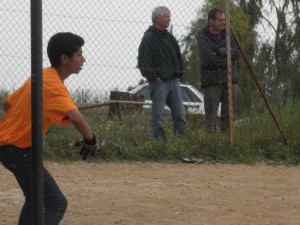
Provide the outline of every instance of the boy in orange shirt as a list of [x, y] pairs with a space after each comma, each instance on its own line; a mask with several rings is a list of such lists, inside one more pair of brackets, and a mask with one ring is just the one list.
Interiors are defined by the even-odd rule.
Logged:
[[[44, 135], [53, 123], [64, 126], [72, 123], [83, 137], [82, 143], [83, 145], [81, 153], [83, 160], [97, 149], [97, 144], [96, 137], [92, 132], [87, 122], [80, 112], [75, 104], [72, 100], [66, 86], [62, 82], [72, 74], [78, 74], [86, 60], [82, 54], [82, 48], [84, 41], [80, 36], [70, 33], [58, 33], [50, 38], [47, 49], [47, 53], [50, 60], [51, 66], [43, 70], [43, 133]], [[0, 160], [5, 167], [13, 173], [23, 192], [25, 197], [25, 202], [21, 211], [18, 225], [32, 225], [31, 216], [32, 198], [31, 187], [31, 172], [32, 164], [31, 153], [32, 149], [31, 136], [31, 77], [21, 87], [9, 96], [3, 103], [3, 107], [6, 112], [0, 123]], [[44, 167], [44, 211], [45, 225], [57, 225], [62, 219], [67, 207], [67, 201], [65, 197], [49, 172]]]

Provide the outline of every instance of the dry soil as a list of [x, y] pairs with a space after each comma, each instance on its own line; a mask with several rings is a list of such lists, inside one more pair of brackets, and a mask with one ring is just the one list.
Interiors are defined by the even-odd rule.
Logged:
[[[257, 165], [215, 164], [207, 163], [199, 164], [169, 163], [141, 163], [135, 162], [125, 163], [85, 162], [59, 163], [46, 161], [45, 165], [52, 174], [70, 202], [68, 208], [61, 225], [146, 225], [150, 224], [165, 225], [300, 225], [300, 167], [272, 166], [261, 164]], [[12, 174], [0, 164], [0, 225], [13, 225], [17, 224], [19, 212], [24, 200], [22, 193]]]

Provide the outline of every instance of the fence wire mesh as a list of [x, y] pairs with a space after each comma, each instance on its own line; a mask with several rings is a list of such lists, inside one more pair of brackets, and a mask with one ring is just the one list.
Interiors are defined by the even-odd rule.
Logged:
[[[188, 0], [183, 1], [155, 0], [150, 1], [142, 0], [64, 0], [43, 0], [43, 59], [44, 67], [50, 66], [46, 53], [47, 42], [52, 35], [58, 32], [72, 32], [82, 36], [85, 40], [83, 51], [86, 61], [83, 69], [78, 75], [74, 75], [65, 81], [75, 102], [80, 106], [105, 102], [110, 98], [110, 91], [116, 91], [127, 92], [144, 83], [146, 79], [142, 77], [137, 65], [138, 48], [144, 33], [151, 24], [151, 12], [157, 5], [165, 5], [171, 10], [171, 25], [169, 29], [178, 41], [180, 46], [184, 62], [184, 75], [180, 81], [184, 84], [191, 84], [201, 91], [200, 62], [197, 44], [197, 35], [200, 30], [207, 25], [207, 13], [212, 7], [217, 6], [225, 9], [225, 1], [204, 1]], [[253, 64], [265, 92], [273, 105], [279, 108], [283, 105], [298, 100], [300, 93], [300, 53], [300, 24], [299, 1], [285, 0], [273, 0], [267, 1], [253, 0], [237, 1], [230, 2], [230, 16], [233, 27], [242, 46]], [[1, 42], [0, 59], [0, 90], [2, 99], [15, 90], [30, 76], [30, 1], [16, 0], [1, 0], [0, 5], [1, 16], [0, 21], [1, 30], [0, 37]], [[242, 57], [238, 61], [239, 90], [238, 107], [237, 111], [240, 118], [248, 117], [252, 112], [261, 113], [267, 111], [265, 104]], [[133, 126], [135, 116], [127, 116], [122, 119], [124, 128], [122, 132], [142, 133], [147, 139], [151, 134], [151, 114], [144, 114], [140, 121], [144, 121], [140, 127]], [[106, 118], [109, 109], [102, 107], [91, 110], [85, 110], [85, 113], [94, 115], [98, 121], [93, 124], [103, 128], [100, 132], [115, 132], [120, 129], [113, 125], [109, 126], [110, 120]], [[203, 111], [198, 114], [190, 117], [187, 124], [189, 129], [203, 129]], [[274, 125], [270, 130], [276, 130]], [[61, 132], [67, 132], [64, 127]], [[255, 130], [263, 127], [254, 127]]]

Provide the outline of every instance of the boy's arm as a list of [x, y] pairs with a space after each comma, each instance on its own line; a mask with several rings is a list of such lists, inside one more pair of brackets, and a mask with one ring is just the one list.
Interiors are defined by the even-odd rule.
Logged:
[[77, 130], [84, 138], [88, 140], [92, 140], [93, 138], [93, 134], [86, 120], [81, 113], [77, 110], [73, 109], [74, 110], [70, 110], [67, 115], [69, 119]]
[[79, 153], [82, 157], [83, 161], [84, 159], [85, 161], [89, 154], [94, 155], [96, 150], [98, 149], [97, 139], [95, 135], [96, 134], [93, 134], [87, 122], [83, 116], [77, 109], [73, 109], [68, 112], [68, 118], [73, 124], [83, 137], [83, 140], [80, 141], [80, 145], [82, 145], [82, 147]]

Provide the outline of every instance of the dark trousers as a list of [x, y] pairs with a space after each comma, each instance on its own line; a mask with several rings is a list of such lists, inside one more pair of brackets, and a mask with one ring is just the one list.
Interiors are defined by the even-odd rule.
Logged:
[[[216, 124], [219, 108], [219, 104], [221, 103], [221, 114], [220, 112], [221, 120], [221, 131], [227, 131], [229, 127], [229, 118], [228, 95], [228, 89], [227, 85], [219, 84], [221, 85], [210, 85], [204, 88], [204, 97], [205, 119], [205, 131], [208, 132], [215, 132], [217, 127]], [[238, 90], [238, 85], [233, 83], [232, 87], [233, 107], [234, 119], [237, 119], [237, 112]]]
[[[8, 145], [6, 146], [0, 146], [0, 160], [4, 166], [6, 168], [13, 173], [16, 179], [22, 190], [25, 197], [25, 202], [23, 206], [20, 214], [19, 221], [18, 225], [32, 225], [32, 217], [31, 212], [32, 204], [31, 179], [32, 157], [31, 148], [23, 149], [14, 146]], [[53, 178], [49, 172], [44, 167], [44, 211], [45, 225], [58, 225], [62, 219], [64, 215], [67, 208], [67, 201], [65, 197], [61, 191]]]

